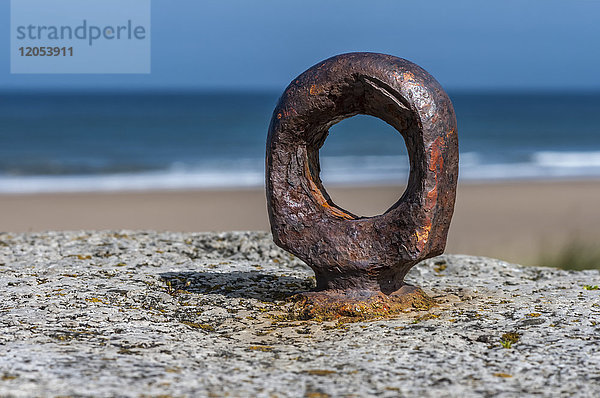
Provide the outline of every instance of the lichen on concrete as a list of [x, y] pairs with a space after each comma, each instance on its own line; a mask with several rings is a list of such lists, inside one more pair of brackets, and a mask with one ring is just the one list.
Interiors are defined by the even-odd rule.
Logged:
[[289, 316], [290, 297], [315, 285], [312, 273], [303, 263], [274, 246], [268, 233], [256, 232], [201, 234], [116, 231], [0, 234], [0, 284], [3, 296], [0, 302], [0, 396], [322, 396], [551, 396], [596, 396], [600, 394], [600, 290], [584, 288], [600, 284], [599, 271], [564, 271], [546, 268], [524, 267], [486, 258], [448, 255], [428, 260], [414, 267], [406, 278], [439, 303], [429, 310], [403, 312], [392, 318], [350, 323], [337, 321], [299, 320]]

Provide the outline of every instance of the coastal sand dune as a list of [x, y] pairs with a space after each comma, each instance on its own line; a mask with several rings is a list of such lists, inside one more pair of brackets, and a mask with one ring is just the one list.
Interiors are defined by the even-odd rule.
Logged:
[[[537, 264], [541, 254], [556, 251], [575, 240], [593, 245], [600, 241], [600, 181], [586, 181], [536, 182], [529, 181], [491, 184], [459, 184], [455, 215], [453, 219], [446, 252], [488, 256], [529, 265]], [[240, 230], [269, 230], [264, 191], [258, 188], [230, 190], [44, 194], [32, 195], [0, 195], [0, 230], [16, 232], [54, 230], [99, 230], [108, 229], [161, 230], [189, 232]], [[336, 188], [328, 189], [335, 202], [357, 214], [372, 215], [382, 212], [402, 194], [402, 188], [390, 186]]]

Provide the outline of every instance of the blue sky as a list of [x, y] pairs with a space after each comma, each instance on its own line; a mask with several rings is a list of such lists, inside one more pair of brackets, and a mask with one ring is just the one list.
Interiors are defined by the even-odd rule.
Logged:
[[148, 75], [10, 75], [9, 49], [10, 1], [0, 0], [0, 26], [4, 26], [0, 52], [0, 89], [18, 90], [23, 89], [112, 89], [193, 90], [200, 89], [281, 90], [299, 73], [321, 60], [340, 53], [354, 51], [370, 51], [387, 53], [409, 59], [425, 68], [449, 90], [483, 90], [506, 89], [539, 90], [600, 90], [600, 0], [505, 0], [497, 2], [470, 0], [400, 1], [312, 0], [292, 1], [252, 0], [152, 0], [152, 73]]

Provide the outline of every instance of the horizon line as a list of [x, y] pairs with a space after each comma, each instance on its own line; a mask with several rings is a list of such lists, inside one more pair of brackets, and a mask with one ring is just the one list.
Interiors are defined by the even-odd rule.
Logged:
[[[206, 95], [225, 94], [245, 94], [280, 95], [286, 88], [255, 88], [245, 87], [241, 88], [225, 87], [205, 87], [183, 88], [158, 87], [154, 88], [133, 87], [129, 88], [110, 87], [106, 88], [90, 87], [72, 87], [68, 88], [14, 88], [0, 89], [0, 96], [9, 95], [87, 95], [91, 96], [98, 95]], [[503, 94], [544, 95], [557, 94], [567, 95], [572, 94], [579, 94], [596, 95], [600, 94], [600, 87], [584, 88], [561, 88], [549, 87], [545, 88], [533, 87], [529, 88], [517, 87], [464, 87], [460, 88], [444, 88], [447, 92], [454, 95], [469, 94], [485, 95], [490, 94]]]

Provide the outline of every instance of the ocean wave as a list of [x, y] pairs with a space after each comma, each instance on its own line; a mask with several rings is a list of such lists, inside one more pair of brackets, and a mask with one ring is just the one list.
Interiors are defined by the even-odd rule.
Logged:
[[254, 171], [219, 172], [217, 169], [203, 172], [183, 172], [169, 171], [163, 172], [99, 175], [55, 176], [32, 176], [16, 177], [8, 176], [0, 177], [0, 193], [39, 193], [62, 192], [95, 192], [128, 191], [171, 190], [218, 188], [237, 187], [252, 187], [259, 186], [263, 183], [264, 177], [263, 173]]
[[558, 151], [541, 151], [533, 154], [532, 157], [535, 163], [540, 166], [549, 167], [572, 168], [600, 168], [600, 151], [579, 152], [571, 151], [560, 152]]
[[[166, 170], [131, 173], [83, 175], [46, 175], [28, 176], [0, 175], [0, 193], [10, 194], [15, 193], [76, 192], [173, 190], [248, 187], [258, 187], [264, 185], [264, 159], [254, 158], [231, 161], [224, 159], [198, 164], [173, 163]], [[461, 181], [483, 181], [592, 177], [600, 177], [600, 151], [563, 152], [555, 151], [532, 152], [525, 161], [514, 162], [491, 161], [483, 153], [471, 152], [462, 153], [460, 157], [460, 172], [459, 176]], [[406, 184], [409, 172], [409, 164], [407, 156], [335, 156], [321, 158], [321, 177], [325, 185], [363, 185], [386, 184]]]

